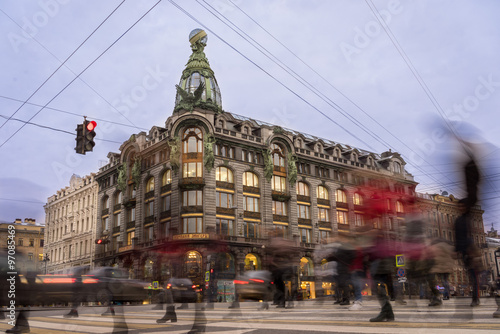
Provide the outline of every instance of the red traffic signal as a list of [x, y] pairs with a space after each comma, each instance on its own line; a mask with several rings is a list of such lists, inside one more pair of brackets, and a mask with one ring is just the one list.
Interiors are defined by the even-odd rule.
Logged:
[[88, 132], [92, 131], [96, 128], [97, 124], [95, 121], [90, 121], [86, 122], [86, 128]]
[[96, 239], [95, 242], [97, 244], [103, 244], [103, 239]]

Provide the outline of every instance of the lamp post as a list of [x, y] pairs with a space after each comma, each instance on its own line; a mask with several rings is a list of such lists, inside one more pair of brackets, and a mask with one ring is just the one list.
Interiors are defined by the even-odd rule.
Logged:
[[48, 254], [49, 253], [46, 253], [42, 261], [45, 263], [45, 274], [47, 274], [47, 262], [50, 261]]

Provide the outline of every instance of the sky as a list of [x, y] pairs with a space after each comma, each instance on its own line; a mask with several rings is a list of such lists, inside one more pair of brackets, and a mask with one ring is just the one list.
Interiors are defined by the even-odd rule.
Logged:
[[[499, 176], [500, 118], [497, 108], [500, 103], [500, 2], [493, 0], [464, 1], [460, 0], [316, 0], [254, 0], [155, 0], [133, 1], [20, 0], [0, 2], [0, 158], [0, 221], [29, 218], [45, 222], [44, 205], [49, 197], [68, 185], [72, 174], [83, 176], [95, 172], [108, 162], [107, 153], [119, 151], [119, 146], [133, 134], [163, 125], [173, 111], [176, 85], [191, 53], [187, 36], [195, 28], [205, 29], [209, 37], [205, 51], [220, 87], [224, 110], [377, 153], [392, 150], [400, 153], [407, 163], [405, 167], [418, 183], [417, 191], [432, 194], [446, 192], [457, 197], [465, 196], [460, 164], [465, 147], [456, 138], [467, 141], [479, 164], [483, 176], [481, 200], [485, 229], [500, 228]], [[97, 122], [94, 151], [82, 156], [75, 153], [75, 129], [84, 117]]]

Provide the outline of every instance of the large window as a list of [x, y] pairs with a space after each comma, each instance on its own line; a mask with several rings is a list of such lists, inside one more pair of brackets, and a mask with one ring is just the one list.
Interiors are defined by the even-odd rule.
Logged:
[[346, 211], [337, 210], [337, 220], [338, 224], [348, 224], [348, 216]]
[[216, 218], [216, 233], [219, 235], [235, 236], [235, 227], [234, 220], [218, 218]]
[[298, 229], [300, 230], [301, 242], [306, 243], [310, 243], [312, 242], [311, 233], [311, 229], [303, 228]]
[[283, 168], [283, 172], [284, 171], [285, 163], [285, 156], [283, 152], [283, 150], [281, 146], [277, 144], [272, 144], [271, 147], [271, 153], [274, 167], [278, 167]]
[[161, 199], [161, 208], [162, 212], [169, 211], [171, 210], [171, 195], [169, 194], [164, 196]]
[[171, 171], [170, 169], [164, 172], [162, 176], [162, 186], [173, 183], [172, 182], [172, 178]]
[[201, 217], [184, 217], [183, 219], [182, 217], [183, 227], [183, 232], [184, 234], [189, 233], [202, 233], [203, 229], [203, 218]]
[[260, 198], [258, 197], [248, 196], [244, 196], [244, 203], [243, 201], [244, 207], [244, 211], [259, 212], [260, 212], [260, 203], [259, 205]]
[[272, 205], [273, 214], [287, 216], [287, 204], [286, 202], [274, 201], [273, 200]]
[[400, 201], [396, 201], [396, 212], [399, 213], [404, 213], [404, 207], [402, 202]]
[[362, 196], [358, 193], [354, 193], [353, 197], [353, 201], [354, 205], [361, 205], [363, 204], [363, 200]]
[[306, 219], [310, 219], [310, 206], [306, 205], [299, 204], [297, 205], [298, 209], [298, 218]]
[[337, 189], [336, 192], [336, 202], [345, 203], [347, 203], [347, 199], [346, 192], [340, 189]]
[[320, 185], [320, 186], [317, 187], [317, 198], [322, 199], [329, 200], [329, 195], [328, 191], [326, 187]]
[[318, 207], [318, 221], [321, 222], [329, 222], [330, 220], [330, 210], [327, 208], [322, 207]]
[[277, 175], [273, 175], [272, 178], [272, 190], [280, 192], [286, 192], [287, 187], [286, 186], [286, 177], [281, 176]]
[[259, 231], [259, 224], [255, 222], [251, 222], [245, 221], [244, 224], [244, 236], [247, 238], [258, 238], [260, 234]]
[[231, 170], [225, 167], [217, 167], [216, 170], [216, 181], [231, 183], [234, 183], [233, 176], [233, 174]]
[[355, 226], [363, 226], [364, 224], [364, 215], [359, 213], [355, 213], [355, 217], [354, 215], [355, 221]]
[[244, 186], [255, 187], [259, 187], [259, 180], [258, 176], [254, 173], [250, 172], [247, 172], [243, 173], [243, 184]]
[[154, 214], [154, 201], [152, 200], [148, 202], [147, 202], [144, 204], [145, 208], [145, 217], [153, 216]]
[[309, 191], [309, 187], [306, 183], [302, 182], [298, 182], [297, 185], [297, 195], [308, 196], [309, 198], [310, 194]]
[[154, 177], [152, 177], [148, 179], [146, 186], [146, 192], [154, 191], [155, 186], [154, 181], [155, 181]]
[[183, 161], [183, 178], [203, 177], [203, 167], [202, 163], [203, 159], [203, 135], [200, 129], [196, 127], [189, 127], [184, 131], [183, 140], [183, 153], [182, 157]]
[[203, 205], [203, 195], [201, 190], [192, 190], [188, 191], [184, 191], [183, 194], [183, 200], [182, 205], [185, 206], [199, 206]]
[[228, 208], [232, 208], [233, 206], [233, 193], [230, 193], [218, 191], [216, 193], [216, 207]]

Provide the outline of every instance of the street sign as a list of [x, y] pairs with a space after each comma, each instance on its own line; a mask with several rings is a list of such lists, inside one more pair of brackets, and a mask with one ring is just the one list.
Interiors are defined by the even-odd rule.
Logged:
[[205, 280], [206, 282], [210, 281], [210, 271], [206, 271], [205, 276]]
[[399, 277], [398, 280], [399, 283], [403, 283], [407, 281], [407, 278], [405, 277]]
[[158, 289], [159, 285], [159, 282], [157, 281], [153, 281], [152, 284], [152, 288], [154, 289]]
[[401, 255], [396, 255], [396, 267], [401, 267], [405, 266], [405, 259], [404, 255], [400, 254]]
[[405, 268], [401, 268], [403, 267], [399, 268], [398, 267], [397, 274], [399, 278], [400, 276], [400, 278], [405, 276]]

